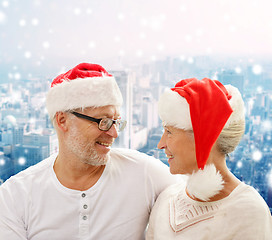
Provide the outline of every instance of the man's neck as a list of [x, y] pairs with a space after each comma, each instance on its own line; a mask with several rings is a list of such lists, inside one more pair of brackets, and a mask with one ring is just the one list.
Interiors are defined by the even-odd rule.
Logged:
[[105, 165], [98, 166], [94, 166], [83, 163], [78, 159], [72, 158], [68, 159], [60, 155], [59, 155], [55, 161], [53, 168], [58, 179], [62, 185], [70, 189], [84, 191], [94, 186], [101, 176], [105, 168]]

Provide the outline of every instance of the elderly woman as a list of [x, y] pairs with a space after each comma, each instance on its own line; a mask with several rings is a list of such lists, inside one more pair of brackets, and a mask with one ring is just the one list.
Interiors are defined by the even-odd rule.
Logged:
[[207, 79], [198, 80], [194, 78], [179, 81], [174, 88], [166, 90], [159, 100], [159, 114], [163, 122], [164, 132], [157, 148], [163, 149], [167, 155], [171, 174], [188, 174], [188, 180], [186, 184], [176, 184], [169, 187], [160, 195], [152, 211], [148, 229], [146, 239], [160, 239], [167, 240], [171, 239], [214, 240], [249, 240], [253, 239], [272, 240], [272, 219], [268, 206], [256, 190], [237, 179], [227, 168], [225, 156], [234, 150], [239, 143], [245, 128], [244, 106], [242, 98], [237, 88], [230, 85], [223, 86], [219, 81]]

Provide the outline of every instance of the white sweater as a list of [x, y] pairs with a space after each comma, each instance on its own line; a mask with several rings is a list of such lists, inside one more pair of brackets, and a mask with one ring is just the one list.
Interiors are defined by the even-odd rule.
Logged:
[[212, 202], [201, 202], [193, 200], [186, 195], [185, 190], [185, 185], [176, 184], [169, 187], [160, 195], [152, 211], [151, 215], [146, 239], [149, 240], [221, 240], [272, 240], [272, 218], [268, 207], [265, 202], [255, 189], [241, 182], [232, 192], [229, 196], [221, 200]]

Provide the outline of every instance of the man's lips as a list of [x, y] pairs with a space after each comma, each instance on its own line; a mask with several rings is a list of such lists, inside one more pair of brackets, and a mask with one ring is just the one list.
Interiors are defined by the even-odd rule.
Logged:
[[109, 147], [114, 143], [112, 142], [108, 142], [96, 141], [97, 144], [107, 147]]

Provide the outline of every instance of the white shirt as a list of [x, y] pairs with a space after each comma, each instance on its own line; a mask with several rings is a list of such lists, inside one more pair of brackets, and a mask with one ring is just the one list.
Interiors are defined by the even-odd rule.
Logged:
[[54, 172], [53, 167], [56, 155], [50, 157], [10, 178], [0, 188], [0, 240], [6, 240], [77, 240], [81, 239], [88, 240], [102, 240], [144, 239], [144, 233], [152, 207], [160, 192], [175, 181], [174, 177], [170, 175], [168, 167], [158, 160], [133, 150], [111, 149], [110, 159], [106, 166], [102, 175], [95, 185], [86, 191], [79, 191], [65, 188], [58, 180]]
[[167, 188], [159, 197], [155, 205], [152, 210], [146, 239], [149, 240], [210, 240], [272, 240], [272, 218], [268, 207], [265, 202], [255, 189], [241, 182], [232, 192], [229, 196], [218, 201], [210, 202], [201, 202], [193, 200], [187, 196], [185, 189], [185, 185], [176, 184]]

